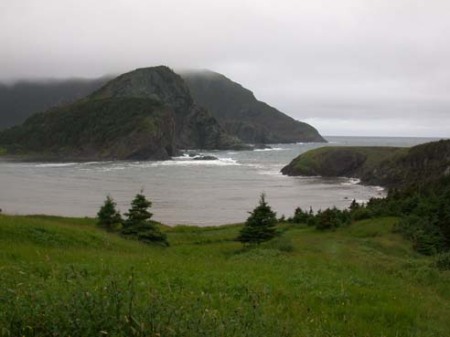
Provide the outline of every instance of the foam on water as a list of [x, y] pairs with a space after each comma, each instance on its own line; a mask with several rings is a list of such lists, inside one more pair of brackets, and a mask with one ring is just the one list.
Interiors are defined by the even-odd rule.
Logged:
[[346, 178], [346, 181], [341, 183], [342, 186], [350, 186], [359, 184], [361, 181], [360, 179], [354, 178]]
[[258, 149], [253, 150], [256, 152], [260, 152], [275, 151], [284, 151], [289, 149], [277, 147], [272, 147], [274, 148]]
[[80, 163], [73, 162], [69, 162], [71, 163], [45, 163], [35, 164], [34, 167], [41, 168], [49, 168], [66, 167], [75, 166], [79, 164]]
[[235, 159], [231, 158], [219, 158], [216, 160], [196, 160], [188, 156], [186, 157], [177, 157], [172, 160], [154, 162], [148, 165], [152, 167], [165, 166], [237, 166], [241, 165]]

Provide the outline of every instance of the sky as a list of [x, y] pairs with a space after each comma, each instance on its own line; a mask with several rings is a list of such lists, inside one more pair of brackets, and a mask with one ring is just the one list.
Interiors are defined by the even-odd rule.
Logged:
[[165, 0], [0, 0], [0, 81], [7, 82], [24, 79], [83, 77], [93, 78], [108, 74], [117, 74], [138, 68], [164, 64], [176, 70], [193, 69], [209, 69], [223, 74], [253, 91], [255, 96], [296, 119], [312, 124], [324, 135], [450, 137], [450, 0]]

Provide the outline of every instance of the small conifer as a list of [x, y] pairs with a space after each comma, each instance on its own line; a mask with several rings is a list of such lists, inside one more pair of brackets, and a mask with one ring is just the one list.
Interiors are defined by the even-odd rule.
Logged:
[[97, 214], [97, 222], [98, 226], [102, 227], [110, 231], [114, 230], [116, 226], [120, 224], [123, 221], [119, 212], [116, 208], [116, 204], [112, 198], [112, 197], [108, 195], [104, 203], [100, 209]]
[[277, 221], [276, 214], [267, 203], [265, 199], [265, 195], [261, 194], [259, 205], [252, 211], [240, 233], [237, 240], [245, 244], [258, 244], [258, 245], [262, 242], [267, 241], [273, 238], [277, 235], [276, 226]]

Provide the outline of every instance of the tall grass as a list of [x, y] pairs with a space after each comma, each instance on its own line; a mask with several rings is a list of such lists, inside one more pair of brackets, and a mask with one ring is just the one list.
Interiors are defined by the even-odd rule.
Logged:
[[389, 231], [396, 219], [386, 218], [374, 223], [364, 221], [332, 233], [319, 233], [310, 228], [292, 226], [285, 230], [282, 237], [257, 248], [244, 250], [234, 241], [240, 226], [227, 226], [207, 229], [179, 227], [165, 229], [172, 246], [168, 248], [147, 246], [98, 230], [90, 219], [0, 216], [0, 324], [2, 336], [298, 336], [446, 336], [450, 328], [450, 272], [436, 269], [433, 260], [413, 253], [408, 243]]

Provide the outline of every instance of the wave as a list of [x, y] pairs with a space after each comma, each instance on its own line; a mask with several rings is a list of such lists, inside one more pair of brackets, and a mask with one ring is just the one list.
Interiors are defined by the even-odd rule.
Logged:
[[346, 181], [341, 183], [341, 186], [351, 186], [360, 184], [361, 180], [356, 178], [348, 178]]
[[187, 158], [183, 157], [176, 157], [172, 159], [174, 160], [162, 161], [154, 162], [148, 165], [152, 167], [165, 166], [237, 166], [241, 165], [235, 159], [229, 158], [219, 158], [216, 160], [195, 160], [188, 156]]
[[288, 150], [287, 148], [275, 147], [271, 148], [263, 149], [256, 149], [253, 151], [258, 152], [275, 151], [281, 151]]
[[244, 166], [250, 167], [256, 169], [257, 173], [262, 175], [266, 175], [280, 177], [288, 177], [283, 175], [282, 175], [281, 171], [282, 165], [274, 165], [254, 164], [247, 164]]
[[192, 157], [187, 153], [185, 153], [180, 156], [172, 157], [173, 160], [190, 159]]
[[73, 162], [69, 162], [71, 163], [43, 163], [34, 165], [34, 167], [43, 168], [62, 167], [66, 167], [75, 166], [79, 164], [80, 163]]

